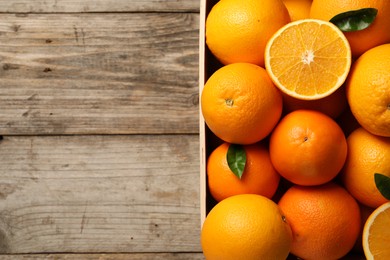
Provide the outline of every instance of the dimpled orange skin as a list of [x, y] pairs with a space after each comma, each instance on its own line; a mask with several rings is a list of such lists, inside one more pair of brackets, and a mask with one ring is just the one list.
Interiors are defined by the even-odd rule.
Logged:
[[342, 130], [335, 121], [321, 112], [310, 110], [296, 110], [286, 115], [277, 125], [271, 135], [269, 148], [272, 163], [281, 176], [296, 184], [303, 185], [318, 185], [323, 184], [333, 179], [339, 173], [343, 166], [347, 155], [347, 144], [346, 139]]
[[374, 176], [375, 173], [380, 173], [390, 177], [390, 138], [377, 136], [370, 133], [361, 127], [352, 132], [347, 139], [348, 147], [348, 153], [346, 162], [340, 175], [343, 184], [350, 193], [361, 203], [369, 207], [375, 208], [388, 201], [388, 200], [383, 197], [376, 186]]
[[376, 46], [386, 43], [390, 41], [390, 1], [386, 0], [341, 0], [313, 0], [310, 12], [310, 18], [319, 19], [328, 21], [336, 15], [345, 12], [365, 8], [376, 8], [378, 11], [377, 15], [373, 23], [367, 28], [363, 30], [350, 32], [344, 32], [344, 33], [350, 44], [352, 53], [354, 57], [358, 57], [366, 51]]
[[244, 0], [224, 0], [216, 3], [208, 15], [206, 22], [206, 27], [205, 32], [207, 45], [213, 54], [221, 63], [226, 64], [241, 62], [246, 62], [264, 66], [264, 55], [265, 45], [274, 32], [284, 25], [291, 21], [287, 9], [281, 0]]
[[280, 176], [274, 168], [271, 162], [268, 149], [265, 145], [255, 144], [244, 146], [246, 157], [246, 164], [241, 179], [236, 176], [230, 169], [226, 158], [230, 143], [223, 143], [212, 152], [208, 158], [207, 167], [208, 184], [210, 192], [215, 199], [219, 201], [231, 196], [245, 193], [252, 194], [258, 194], [270, 198], [274, 195], [278, 187]]
[[290, 224], [293, 234], [293, 241], [291, 251], [292, 254], [306, 260], [322, 260], [339, 259], [345, 255], [352, 249], [359, 234], [361, 226], [361, 221], [359, 205], [353, 197], [343, 188], [335, 183], [330, 182], [323, 185], [317, 186], [300, 186], [296, 185], [290, 188], [282, 197], [278, 203], [279, 206], [286, 216]]
[[282, 112], [282, 95], [272, 82], [264, 68], [248, 63], [234, 63], [223, 67], [216, 71], [207, 81], [202, 91], [201, 98], [201, 108], [202, 114], [207, 125], [215, 135], [226, 142], [238, 144], [250, 144], [258, 142], [268, 136], [279, 120]]
[[218, 203], [208, 214], [204, 222], [201, 233], [201, 244], [204, 255], [207, 260], [236, 260], [240, 259], [251, 260], [261, 260], [286, 259], [290, 250], [292, 239], [291, 230], [288, 223], [276, 203], [264, 196], [252, 194], [243, 194], [230, 197]]
[[349, 75], [346, 86], [346, 92], [349, 105], [354, 116], [361, 126], [373, 134], [386, 137], [390, 137], [390, 44], [384, 44], [371, 49], [363, 54], [354, 64]]

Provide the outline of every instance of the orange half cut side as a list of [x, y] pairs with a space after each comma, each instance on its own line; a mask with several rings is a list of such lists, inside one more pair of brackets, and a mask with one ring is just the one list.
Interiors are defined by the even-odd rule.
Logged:
[[364, 226], [362, 239], [364, 252], [365, 255], [368, 260], [386, 260], [390, 259], [390, 201], [382, 205], [372, 212], [368, 218]]
[[315, 100], [328, 96], [337, 90], [345, 81], [348, 75], [351, 65], [351, 53], [350, 46], [342, 31], [338, 29], [335, 25], [329, 22], [315, 19], [305, 19], [292, 22], [279, 29], [271, 38], [267, 44], [265, 52], [265, 63], [266, 69], [275, 84], [280, 90], [288, 95], [299, 99], [310, 100]]

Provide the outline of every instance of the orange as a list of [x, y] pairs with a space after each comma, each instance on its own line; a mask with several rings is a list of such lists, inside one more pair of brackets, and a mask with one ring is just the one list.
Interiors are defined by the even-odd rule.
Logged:
[[366, 8], [376, 8], [378, 11], [377, 15], [373, 23], [367, 28], [363, 30], [344, 33], [350, 44], [353, 56], [358, 57], [366, 51], [376, 46], [386, 43], [390, 41], [390, 35], [389, 31], [390, 25], [390, 1], [386, 0], [342, 0], [344, 1], [336, 0], [313, 0], [310, 13], [310, 17], [313, 18], [328, 21], [336, 15], [344, 12]]
[[293, 97], [283, 93], [283, 106], [284, 110], [288, 113], [297, 110], [302, 109], [306, 109], [315, 110], [323, 113], [335, 119], [340, 116], [347, 107], [347, 101], [345, 93], [345, 89], [346, 88], [342, 87], [330, 95], [326, 97], [316, 100], [307, 100], [297, 99]]
[[363, 233], [363, 247], [365, 255], [368, 260], [386, 260], [390, 259], [390, 228], [390, 202], [389, 202], [382, 205], [375, 210], [368, 218], [364, 226]]
[[207, 162], [207, 166], [208, 186], [212, 196], [218, 201], [234, 195], [242, 194], [246, 193], [257, 194], [270, 198], [274, 195], [278, 187], [280, 176], [274, 168], [271, 162], [268, 150], [264, 145], [255, 144], [243, 146], [246, 154], [246, 164], [241, 179], [236, 176], [230, 169], [226, 158], [230, 143], [224, 143], [215, 149], [210, 155]]
[[292, 240], [291, 230], [283, 214], [275, 202], [261, 195], [249, 194], [243, 194], [230, 197], [218, 203], [208, 214], [204, 222], [201, 233], [201, 244], [205, 258], [211, 260], [215, 259], [232, 260], [243, 259], [247, 260], [272, 259], [286, 259], [289, 253]]
[[281, 27], [291, 21], [290, 20], [289, 14], [282, 0], [224, 0], [216, 3], [207, 16], [205, 32], [207, 45], [210, 50], [219, 61], [224, 64], [228, 64], [240, 62], [246, 62], [264, 66], [264, 52], [265, 46], [269, 38]]
[[334, 120], [324, 114], [317, 111], [309, 110], [297, 110], [286, 115], [279, 123], [271, 134], [269, 147], [271, 160], [278, 173], [288, 180], [296, 184], [303, 185], [320, 185], [333, 179], [343, 167], [347, 154], [347, 143], [343, 131]]
[[380, 173], [390, 177], [390, 138], [387, 138], [374, 135], [370, 133], [363, 128], [358, 128], [351, 133], [347, 139], [348, 149], [348, 155], [343, 169], [340, 176], [345, 187], [360, 203], [370, 207], [375, 208], [388, 201], [381, 194], [378, 190], [375, 184], [374, 175], [376, 173]]
[[346, 93], [349, 105], [353, 114], [361, 126], [370, 132], [377, 135], [390, 137], [390, 44], [385, 44], [369, 50], [361, 56], [354, 64], [351, 70], [347, 83]]
[[292, 21], [300, 20], [309, 18], [311, 5], [312, 4], [312, 0], [283, 0], [283, 1], [289, 12], [291, 20]]
[[257, 142], [266, 137], [272, 130], [279, 120], [282, 112], [282, 98], [281, 94], [272, 82], [264, 68], [248, 63], [236, 63], [224, 66], [211, 75], [204, 87], [201, 94], [201, 110], [206, 124], [215, 135], [226, 142], [240, 144], [249, 144]]
[[333, 24], [325, 21], [310, 19], [304, 19], [292, 22], [284, 26], [275, 33], [266, 45], [265, 54], [265, 66], [273, 81], [278, 88], [285, 93], [296, 98], [308, 100], [319, 99], [328, 96], [337, 90], [345, 81], [349, 72], [351, 64], [351, 53], [349, 44], [343, 33]]
[[358, 237], [361, 225], [360, 218], [360, 212], [358, 204], [354, 198], [343, 188], [335, 183], [330, 182], [326, 184], [318, 186], [300, 186], [296, 185], [292, 187], [283, 195], [278, 204], [280, 208], [285, 215], [291, 227], [293, 235], [293, 240], [291, 249], [291, 253], [300, 258], [307, 260], [322, 260], [339, 259], [345, 255], [353, 248], [354, 244]]

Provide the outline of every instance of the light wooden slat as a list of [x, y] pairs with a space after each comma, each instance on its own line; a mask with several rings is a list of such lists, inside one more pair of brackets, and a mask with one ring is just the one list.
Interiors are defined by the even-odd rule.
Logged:
[[[205, 258], [202, 253], [144, 253], [142, 254], [78, 254], [50, 254], [44, 255], [40, 254], [34, 255], [0, 255], [0, 260], [34, 260], [38, 259], [51, 260], [53, 259], [58, 260], [96, 260], [94, 259], [103, 260], [204, 260]], [[339, 260], [367, 260], [363, 255], [355, 253], [351, 253]], [[286, 260], [297, 260], [297, 258], [291, 255]]]
[[77, 12], [199, 12], [199, 1], [193, 0], [81, 0], [14, 0], [6, 1], [0, 1], [0, 12], [6, 12], [13, 13], [17, 12], [28, 13], [45, 13], [52, 12], [50, 13]]
[[33, 254], [21, 255], [0, 255], [0, 260], [35, 260], [39, 259], [48, 260], [95, 260], [95, 259], [100, 260], [203, 260], [205, 259], [202, 253], [134, 253], [130, 254], [39, 254], [31, 255]]
[[0, 14], [0, 135], [83, 134], [113, 134], [198, 133], [198, 14], [173, 13], [129, 14], [64, 14], [20, 15]]
[[200, 245], [199, 166], [198, 135], [159, 135], [89, 136], [54, 136], [32, 137], [6, 136], [0, 143], [0, 253], [55, 253], [59, 252], [80, 253], [163, 252], [201, 252]]

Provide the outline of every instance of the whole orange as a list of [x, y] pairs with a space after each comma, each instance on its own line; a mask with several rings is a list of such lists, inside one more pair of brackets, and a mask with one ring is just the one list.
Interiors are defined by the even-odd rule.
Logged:
[[320, 112], [312, 110], [296, 110], [283, 117], [271, 134], [269, 147], [271, 160], [276, 170], [284, 177], [288, 180], [296, 184], [303, 185], [319, 185], [327, 182], [333, 179], [343, 167], [347, 154], [347, 144], [346, 139], [342, 130], [334, 120]]
[[209, 213], [204, 221], [201, 233], [201, 244], [205, 258], [211, 260], [217, 259], [230, 260], [234, 260], [243, 259], [248, 260], [271, 259], [286, 259], [289, 253], [292, 240], [291, 230], [283, 214], [275, 202], [261, 195], [249, 194], [243, 194], [230, 197], [218, 203]]
[[370, 133], [363, 128], [358, 128], [351, 133], [347, 138], [348, 148], [348, 153], [345, 165], [340, 175], [343, 183], [347, 190], [361, 203], [370, 207], [375, 208], [388, 201], [381, 194], [378, 190], [375, 183], [374, 174], [379, 173], [386, 175], [390, 177], [390, 138], [377, 136]]
[[258, 194], [270, 198], [274, 195], [278, 187], [280, 176], [276, 171], [273, 166], [270, 159], [268, 148], [265, 145], [255, 144], [243, 146], [246, 156], [246, 164], [241, 179], [235, 175], [229, 167], [227, 160], [227, 154], [230, 144], [228, 143], [223, 143], [211, 153], [207, 161], [207, 166], [208, 186], [211, 194], [218, 202], [228, 197], [235, 195], [247, 193], [254, 194]]
[[358, 57], [366, 51], [376, 46], [386, 43], [390, 41], [390, 33], [389, 29], [390, 25], [390, 1], [386, 0], [342, 0], [344, 1], [336, 0], [313, 0], [310, 12], [310, 17], [312, 18], [324, 20], [328, 21], [335, 16], [344, 12], [366, 8], [375, 8], [378, 10], [377, 15], [373, 23], [367, 28], [363, 30], [347, 32], [344, 33], [350, 44], [353, 56]]
[[244, 1], [240, 0], [224, 0], [216, 3], [207, 16], [205, 32], [206, 38], [206, 44], [214, 55], [221, 63], [226, 64], [241, 62], [247, 62], [259, 65], [264, 67], [264, 52], [266, 43], [275, 31], [290, 21], [289, 13], [281, 0], [248, 0]]
[[265, 138], [272, 130], [279, 120], [282, 112], [282, 96], [278, 89], [274, 86], [265, 69], [256, 65], [248, 63], [236, 63], [224, 66], [213, 73], [206, 83], [201, 94], [201, 110], [206, 124], [215, 135], [226, 142], [240, 144], [251, 144], [259, 141]]
[[348, 253], [353, 247], [358, 237], [361, 225], [360, 211], [359, 206], [355, 199], [342, 187], [332, 182], [318, 186], [300, 186], [296, 185], [292, 187], [283, 195], [278, 204], [288, 220], [292, 230], [293, 238], [291, 253], [300, 258], [307, 260], [322, 260], [339, 259]]
[[390, 137], [390, 44], [384, 44], [371, 49], [363, 54], [354, 64], [351, 69], [347, 82], [346, 92], [348, 101], [351, 111], [361, 126], [373, 134], [383, 136]]

